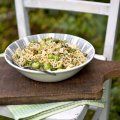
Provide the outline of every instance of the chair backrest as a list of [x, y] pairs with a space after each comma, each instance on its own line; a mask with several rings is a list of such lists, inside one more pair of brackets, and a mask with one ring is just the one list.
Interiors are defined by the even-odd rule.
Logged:
[[[78, 0], [15, 0], [16, 14], [17, 18], [18, 32], [20, 38], [25, 36], [30, 35], [30, 31], [28, 13], [28, 9], [31, 8], [36, 8], [49, 9], [64, 10], [69, 11], [73, 11], [87, 13], [98, 14], [108, 16], [107, 27], [105, 38], [103, 55], [109, 60], [112, 60], [114, 52], [115, 40], [116, 32], [117, 28], [117, 24], [119, 12], [120, 0], [111, 0], [110, 3], [105, 3], [88, 1]], [[106, 84], [107, 91], [106, 96], [107, 104], [107, 108], [105, 109], [108, 109], [109, 103], [109, 95], [110, 95], [109, 91], [110, 85], [112, 83], [108, 82]], [[105, 114], [107, 114], [106, 112]]]
[[82, 12], [95, 14], [106, 15], [108, 16], [108, 21], [106, 34], [104, 47], [104, 51], [103, 53], [105, 57], [107, 57], [108, 60], [111, 60], [113, 56], [114, 50], [115, 40], [117, 24], [119, 9], [118, 9], [120, 4], [120, 0], [111, 0], [111, 2], [109, 3], [93, 2], [89, 1], [73, 0], [37, 0], [15, 0], [16, 11], [17, 21], [19, 37], [24, 37], [22, 36], [30, 35], [30, 31], [28, 15], [28, 9], [30, 8], [34, 8], [51, 9], [62, 10], [71, 11]]

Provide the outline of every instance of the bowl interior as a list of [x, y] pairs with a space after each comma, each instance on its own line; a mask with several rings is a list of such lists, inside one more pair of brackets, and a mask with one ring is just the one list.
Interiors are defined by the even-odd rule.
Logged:
[[[79, 66], [78, 66], [71, 68], [71, 70], [76, 68], [77, 67], [81, 67], [85, 65], [90, 62], [93, 58], [95, 53], [95, 50], [93, 46], [87, 41], [79, 37], [71, 35], [66, 34], [52, 33], [48, 33], [46, 34], [40, 34], [28, 36], [20, 39], [14, 42], [7, 47], [5, 51], [5, 59], [8, 63], [14, 67], [16, 67], [12, 62], [12, 57], [15, 52], [17, 48], [21, 48], [22, 49], [29, 44], [29, 42], [33, 41], [37, 41], [41, 39], [50, 37], [62, 40], [64, 40], [73, 45], [77, 45], [80, 49], [82, 52], [87, 54], [87, 61]], [[63, 71], [65, 71], [64, 69]]]

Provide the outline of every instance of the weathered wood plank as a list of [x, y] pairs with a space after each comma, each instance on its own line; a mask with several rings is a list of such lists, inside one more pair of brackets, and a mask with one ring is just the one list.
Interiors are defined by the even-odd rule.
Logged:
[[[41, 103], [50, 102], [61, 101], [78, 100], [83, 99], [81, 100], [88, 99], [100, 99], [102, 95], [103, 86], [103, 82], [109, 78], [115, 77], [119, 77], [120, 75], [120, 62], [107, 61], [103, 61], [94, 59], [83, 69], [77, 74], [75, 76], [61, 82], [51, 83], [46, 83], [34, 81], [27, 78], [22, 75], [17, 71], [7, 64], [4, 59], [1, 58], [0, 61], [1, 66], [0, 67], [0, 77], [1, 75], [0, 82], [0, 104], [24, 104]], [[7, 72], [6, 73], [6, 74], [3, 73]]]

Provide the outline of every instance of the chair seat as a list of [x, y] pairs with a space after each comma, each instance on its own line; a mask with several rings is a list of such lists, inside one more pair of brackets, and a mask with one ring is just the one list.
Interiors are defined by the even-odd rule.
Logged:
[[[88, 109], [88, 106], [84, 105], [82, 106], [80, 106], [66, 111], [53, 115], [44, 119], [45, 120], [82, 120], [84, 117]], [[11, 118], [13, 118], [12, 114], [10, 112], [6, 106], [0, 106], [0, 115], [3, 116]]]

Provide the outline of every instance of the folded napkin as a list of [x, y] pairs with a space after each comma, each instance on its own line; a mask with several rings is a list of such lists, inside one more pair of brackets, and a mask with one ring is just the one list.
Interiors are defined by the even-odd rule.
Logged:
[[41, 104], [25, 105], [11, 105], [7, 106], [10, 111], [13, 115], [15, 120], [20, 120], [18, 119], [27, 120], [39, 120], [55, 114], [61, 112], [77, 107], [81, 105], [85, 105], [86, 104], [95, 106], [100, 107], [104, 107], [104, 101], [100, 100], [96, 101], [97, 100], [83, 100], [79, 101], [75, 101], [63, 102], [49, 103]]
[[4, 53], [0, 53], [0, 57], [4, 57]]

